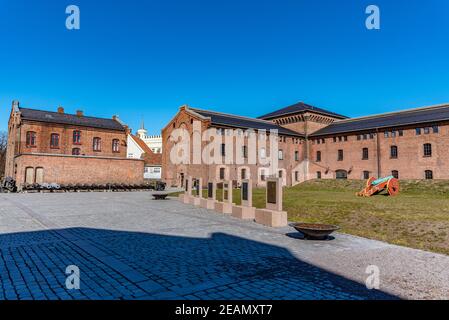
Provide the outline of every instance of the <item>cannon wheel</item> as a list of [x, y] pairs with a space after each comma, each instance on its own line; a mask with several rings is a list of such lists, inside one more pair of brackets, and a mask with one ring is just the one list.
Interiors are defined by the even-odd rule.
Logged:
[[396, 196], [399, 192], [399, 182], [397, 179], [393, 178], [389, 180], [387, 184], [387, 189], [390, 196]]

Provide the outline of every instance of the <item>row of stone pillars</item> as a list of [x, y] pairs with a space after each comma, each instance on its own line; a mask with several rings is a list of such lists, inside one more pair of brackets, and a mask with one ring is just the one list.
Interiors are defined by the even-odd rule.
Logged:
[[[212, 210], [225, 214], [229, 214], [237, 218], [247, 220], [251, 220], [264, 225], [272, 227], [280, 227], [287, 226], [287, 214], [282, 208], [283, 195], [282, 178], [267, 178], [266, 185], [265, 208], [261, 209], [253, 207], [252, 198], [252, 182], [250, 179], [242, 180], [240, 189], [241, 195], [241, 205], [236, 205], [233, 201], [233, 186], [232, 181], [224, 181], [222, 191], [222, 201], [217, 201], [217, 181], [213, 180], [207, 182], [207, 197], [203, 197], [203, 183], [202, 178], [195, 179], [189, 176], [185, 181], [185, 193], [179, 196], [180, 200], [185, 203]], [[194, 188], [194, 181], [197, 183]]]

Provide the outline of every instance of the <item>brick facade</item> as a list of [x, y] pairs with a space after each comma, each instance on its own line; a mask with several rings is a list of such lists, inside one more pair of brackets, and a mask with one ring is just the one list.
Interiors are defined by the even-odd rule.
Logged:
[[[76, 115], [67, 115], [62, 108], [58, 108], [58, 113], [35, 111], [43, 119], [23, 117], [23, 112], [16, 101], [12, 109], [8, 125], [8, 143], [5, 176], [14, 177], [19, 188], [25, 183], [43, 182], [50, 183], [143, 183], [144, 160], [127, 159], [127, 135], [129, 131], [127, 127], [120, 124], [118, 119], [105, 119], [86, 117], [80, 112]], [[26, 169], [33, 168], [35, 177], [31, 179], [32, 174], [28, 172], [28, 180], [26, 180]], [[51, 145], [52, 135], [58, 136]], [[82, 121], [90, 126], [78, 125]], [[64, 123], [59, 123], [57, 119], [64, 119]], [[75, 130], [79, 139], [74, 137]], [[94, 139], [99, 142], [94, 145]], [[73, 123], [69, 123], [72, 118]]]
[[[319, 178], [326, 179], [344, 178], [353, 179], [364, 179], [369, 176], [380, 177], [397, 174], [400, 179], [449, 179], [449, 121], [420, 122], [413, 118], [424, 112], [428, 118], [430, 114], [440, 113], [436, 118], [442, 118], [441, 113], [449, 107], [444, 105], [382, 115], [350, 120], [338, 115], [333, 117], [331, 113], [322, 113], [311, 110], [299, 111], [295, 114], [282, 115], [269, 118], [273, 123], [304, 135], [303, 139], [280, 135], [279, 149], [283, 151], [283, 160], [279, 160], [279, 166], [285, 185], [293, 185], [306, 180]], [[187, 164], [175, 165], [170, 162], [170, 153], [174, 143], [169, 140], [170, 135], [176, 128], [186, 128], [191, 136], [193, 132], [192, 120], [201, 121], [202, 130], [212, 127], [218, 129], [224, 126], [211, 123], [211, 119], [198, 117], [186, 107], [182, 107], [178, 113], [162, 131], [164, 147], [162, 158], [163, 168], [163, 179], [171, 185], [182, 185], [182, 177], [191, 176], [195, 178], [202, 177], [204, 182], [212, 179], [221, 180], [220, 167], [225, 169], [225, 180], [234, 180], [238, 183], [241, 179], [241, 170], [245, 168], [249, 178], [253, 179], [256, 186], [266, 185], [261, 179], [261, 165], [201, 165]], [[382, 124], [383, 118], [405, 117], [417, 122], [412, 125], [399, 125], [368, 130], [359, 130], [329, 134], [320, 134], [324, 129], [334, 125], [360, 121], [372, 121], [372, 117]], [[424, 153], [424, 144], [430, 145], [431, 155]], [[299, 158], [295, 159], [295, 151], [299, 152]], [[417, 134], [416, 128], [420, 128], [421, 133]], [[202, 142], [202, 148], [208, 143]], [[194, 149], [191, 145], [191, 156]], [[271, 151], [267, 147], [267, 155]]]

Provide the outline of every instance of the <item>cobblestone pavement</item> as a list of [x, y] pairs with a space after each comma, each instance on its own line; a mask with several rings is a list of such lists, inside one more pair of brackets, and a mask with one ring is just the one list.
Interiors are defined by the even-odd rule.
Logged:
[[[273, 229], [181, 203], [176, 200], [154, 201], [147, 192], [129, 193], [13, 194], [0, 194], [0, 299], [354, 299], [447, 298], [448, 257], [341, 234], [337, 234], [334, 240], [321, 242], [300, 240], [290, 228]], [[365, 272], [367, 266], [373, 264], [380, 267], [381, 290], [368, 290], [364, 284], [368, 276]], [[80, 289], [67, 290], [65, 269], [71, 264], [80, 268]]]

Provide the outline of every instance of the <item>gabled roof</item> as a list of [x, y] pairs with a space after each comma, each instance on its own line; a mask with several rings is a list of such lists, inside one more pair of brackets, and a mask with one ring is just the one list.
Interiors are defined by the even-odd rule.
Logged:
[[101, 118], [84, 116], [79, 116], [71, 114], [54, 112], [41, 110], [31, 109], [19, 107], [21, 114], [22, 119], [50, 123], [54, 123], [88, 127], [121, 131], [125, 131], [124, 127], [119, 121], [112, 119]]
[[328, 116], [339, 119], [343, 119], [347, 118], [347, 117], [327, 110], [309, 105], [303, 102], [300, 102], [295, 104], [261, 116], [257, 119], [263, 119], [267, 120], [279, 117], [301, 113], [308, 112], [312, 112]]
[[382, 114], [336, 121], [324, 128], [310, 135], [313, 136], [318, 136], [334, 134], [377, 129], [411, 125], [420, 124], [430, 124], [442, 121], [449, 121], [449, 104], [443, 104], [434, 106], [407, 110], [396, 112]]
[[161, 165], [162, 163], [162, 154], [156, 153], [155, 154], [144, 141], [137, 136], [130, 134], [131, 137], [137, 144], [142, 150], [144, 153], [141, 158], [144, 160], [145, 164], [154, 165]]
[[259, 130], [264, 129], [268, 131], [272, 129], [278, 130], [278, 134], [293, 136], [298, 137], [303, 137], [304, 135], [277, 125], [272, 122], [253, 118], [245, 117], [234, 115], [198, 109], [189, 107], [189, 109], [198, 114], [206, 118], [210, 118], [213, 125], [230, 127], [236, 128], [249, 129], [254, 129]]

